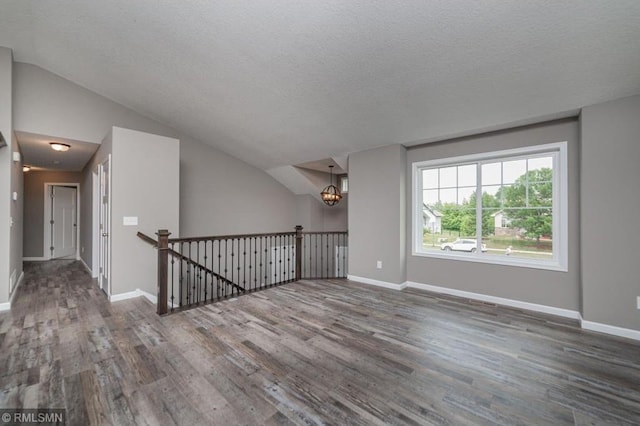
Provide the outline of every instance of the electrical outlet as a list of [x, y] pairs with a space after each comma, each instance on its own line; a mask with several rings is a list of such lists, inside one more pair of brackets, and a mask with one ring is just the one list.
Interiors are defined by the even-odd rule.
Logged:
[[638, 296], [637, 299], [637, 309], [640, 310], [640, 296]]
[[376, 264], [376, 268], [378, 269], [382, 269], [382, 261], [378, 260]]

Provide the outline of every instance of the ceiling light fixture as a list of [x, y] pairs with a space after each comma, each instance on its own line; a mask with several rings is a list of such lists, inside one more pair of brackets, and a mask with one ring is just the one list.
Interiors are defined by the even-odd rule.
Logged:
[[329, 206], [333, 206], [341, 200], [342, 196], [339, 189], [333, 185], [332, 180], [332, 173], [333, 165], [329, 165], [330, 171], [330, 185], [325, 188], [321, 193], [322, 201]]
[[23, 165], [23, 172], [29, 172], [31, 170], [31, 166], [25, 165]]
[[56, 142], [50, 142], [50, 145], [53, 150], [60, 152], [65, 152], [69, 150], [70, 149], [70, 145], [62, 143]]

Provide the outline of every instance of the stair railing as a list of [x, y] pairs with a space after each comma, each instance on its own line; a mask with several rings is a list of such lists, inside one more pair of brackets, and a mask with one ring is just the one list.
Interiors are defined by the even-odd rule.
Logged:
[[158, 241], [138, 231], [138, 237], [158, 249], [157, 304], [157, 313], [161, 315], [178, 310], [182, 310], [303, 279], [324, 279], [347, 278], [347, 232], [302, 232], [302, 226], [295, 226], [295, 232], [289, 232], [180, 238], [169, 238], [171, 234], [168, 230], [158, 230]]

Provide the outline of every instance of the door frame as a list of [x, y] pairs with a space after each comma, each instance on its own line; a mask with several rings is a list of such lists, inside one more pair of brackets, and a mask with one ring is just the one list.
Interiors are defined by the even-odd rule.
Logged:
[[100, 256], [100, 189], [100, 183], [99, 164], [92, 173], [92, 228], [91, 232], [92, 238], [91, 242], [92, 246], [92, 278], [99, 278]]
[[75, 258], [76, 260], [80, 259], [80, 198], [80, 183], [72, 182], [44, 182], [44, 236], [43, 257], [46, 261], [52, 259], [50, 247], [51, 247], [51, 210], [50, 193], [51, 187], [57, 186], [76, 187], [76, 249]]
[[94, 230], [95, 234], [93, 235], [94, 239], [98, 241], [98, 265], [101, 263], [103, 246], [102, 235], [103, 231], [100, 227], [100, 221], [102, 213], [102, 186], [104, 165], [108, 163], [108, 193], [107, 197], [109, 201], [107, 216], [106, 218], [108, 231], [107, 248], [107, 263], [104, 268], [107, 269], [106, 280], [106, 289], [102, 287], [103, 281], [102, 277], [103, 273], [99, 266], [97, 276], [98, 286], [110, 299], [112, 290], [111, 281], [112, 247], [112, 171], [113, 167], [112, 162], [112, 156], [110, 153], [106, 159], [97, 165], [98, 187], [98, 202], [96, 206], [98, 209], [97, 213], [98, 223]]

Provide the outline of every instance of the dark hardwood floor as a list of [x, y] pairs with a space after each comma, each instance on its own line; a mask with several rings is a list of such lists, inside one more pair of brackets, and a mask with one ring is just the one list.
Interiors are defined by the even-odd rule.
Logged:
[[640, 344], [580, 330], [574, 322], [415, 290], [399, 292], [343, 281], [303, 281], [160, 318], [146, 299], [140, 298], [110, 304], [78, 262], [26, 263], [26, 277], [11, 312], [0, 313], [0, 408], [66, 408], [69, 424], [233, 425], [318, 424], [518, 424], [535, 425], [640, 424]]

